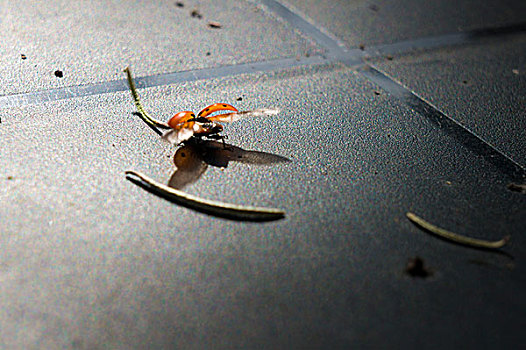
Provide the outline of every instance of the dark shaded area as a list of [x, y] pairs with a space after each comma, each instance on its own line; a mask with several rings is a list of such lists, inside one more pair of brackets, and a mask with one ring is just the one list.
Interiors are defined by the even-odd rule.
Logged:
[[425, 266], [424, 261], [423, 259], [417, 256], [415, 257], [410, 259], [407, 264], [405, 271], [405, 273], [412, 277], [421, 278], [425, 279], [433, 275], [433, 274], [432, 270], [431, 270]]
[[193, 138], [185, 142], [183, 146], [178, 148], [173, 158], [176, 168], [169, 181], [168, 185], [173, 188], [180, 189], [197, 181], [207, 169], [209, 165], [214, 167], [227, 168], [230, 162], [236, 162], [254, 165], [270, 165], [282, 162], [291, 162], [288, 158], [269, 153], [257, 151], [248, 151], [230, 144], [214, 141]]

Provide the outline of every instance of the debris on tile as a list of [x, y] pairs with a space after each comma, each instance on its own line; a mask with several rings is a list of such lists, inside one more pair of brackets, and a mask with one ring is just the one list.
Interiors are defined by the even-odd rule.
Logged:
[[377, 5], [373, 4], [371, 4], [370, 6], [369, 4], [369, 9], [375, 12], [378, 12], [379, 11], [379, 7]]
[[393, 56], [389, 54], [386, 56], [386, 59], [390, 61], [393, 60]]
[[239, 97], [235, 100], [239, 101], [242, 101], [242, 97]]
[[463, 80], [462, 83], [466, 85], [468, 84], [468, 81], [467, 80]]
[[63, 76], [63, 72], [60, 70], [56, 70], [54, 73], [55, 76], [59, 78], [62, 78]]
[[415, 257], [410, 259], [406, 266], [405, 273], [412, 277], [426, 278], [431, 276], [433, 274], [431, 270], [424, 266], [424, 262], [422, 258], [421, 258], [417, 256]]
[[212, 53], [208, 51], [207, 53], [206, 51], [206, 56], [210, 56], [211, 54]]
[[184, 3], [180, 2], [176, 2], [175, 4], [176, 6], [181, 8], [184, 7]]
[[374, 94], [376, 95], [380, 95], [382, 93], [378, 90], [374, 90]]
[[517, 192], [521, 193], [526, 194], [526, 184], [521, 184], [511, 183], [507, 185], [507, 187], [510, 191]]
[[193, 9], [191, 13], [191, 17], [199, 19], [203, 18], [202, 17], [201, 13], [196, 9]]
[[222, 27], [221, 23], [220, 23], [216, 21], [209, 21], [208, 24], [209, 27], [212, 28], [218, 29]]
[[21, 54], [21, 59], [23, 60], [27, 59], [27, 56], [25, 54]]
[[364, 49], [365, 51], [365, 45], [361, 43], [360, 45], [359, 43], [359, 49], [363, 51]]
[[474, 248], [491, 249], [497, 249], [502, 247], [507, 244], [511, 237], [508, 235], [497, 241], [490, 241], [468, 237], [443, 229], [430, 223], [419, 217], [415, 214], [411, 212], [406, 213], [407, 218], [417, 226], [422, 229], [439, 237], [443, 239]]
[[519, 75], [519, 70], [517, 69], [512, 69], [512, 73], [518, 75]]
[[[485, 260], [479, 259], [471, 259], [467, 261], [471, 264], [472, 264], [485, 267], [495, 267], [500, 268], [500, 266]], [[509, 262], [505, 264], [504, 267], [509, 270], [513, 270], [515, 266], [516, 265], [512, 262]]]

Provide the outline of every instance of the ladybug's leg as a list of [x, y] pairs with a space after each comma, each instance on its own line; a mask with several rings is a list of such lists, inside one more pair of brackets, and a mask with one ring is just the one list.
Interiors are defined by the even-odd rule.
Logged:
[[225, 149], [229, 148], [226, 146], [225, 139], [229, 138], [225, 135], [215, 134], [210, 134], [206, 136], [207, 138], [215, 140], [221, 140], [222, 144], [223, 144], [223, 148]]

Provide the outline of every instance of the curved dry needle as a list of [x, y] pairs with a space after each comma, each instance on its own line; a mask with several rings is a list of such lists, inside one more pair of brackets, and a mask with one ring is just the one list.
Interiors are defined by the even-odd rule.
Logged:
[[509, 241], [510, 237], [509, 235], [505, 237], [498, 241], [489, 241], [472, 238], [460, 235], [446, 230], [438, 227], [428, 222], [411, 212], [406, 213], [407, 218], [418, 226], [442, 238], [461, 244], [469, 246], [478, 248], [493, 249], [501, 248]]
[[137, 115], [152, 128], [155, 127], [166, 129], [172, 129], [169, 125], [163, 122], [150, 117], [144, 109], [140, 101], [139, 96], [136, 90], [135, 84], [133, 80], [130, 68], [126, 67], [124, 70], [127, 76], [127, 80], [137, 109], [138, 111]]
[[220, 217], [237, 220], [246, 221], [271, 221], [284, 218], [285, 214], [282, 210], [271, 208], [266, 208], [247, 206], [241, 206], [222, 202], [203, 199], [186, 193], [182, 191], [163, 185], [144, 175], [138, 172], [132, 171], [126, 171], [126, 178], [130, 181], [139, 186], [172, 202], [203, 213]]

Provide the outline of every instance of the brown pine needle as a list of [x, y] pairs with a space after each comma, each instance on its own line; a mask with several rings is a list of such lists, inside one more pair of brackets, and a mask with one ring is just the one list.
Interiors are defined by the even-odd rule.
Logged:
[[434, 234], [442, 238], [464, 245], [478, 248], [493, 249], [501, 248], [509, 241], [510, 237], [509, 235], [497, 241], [490, 241], [472, 238], [457, 234], [446, 230], [436, 226], [428, 222], [411, 212], [407, 212], [406, 215], [409, 220], [418, 226], [429, 232]]
[[143, 107], [140, 101], [132, 75], [131, 70], [128, 66], [124, 70], [127, 76], [127, 79], [134, 102], [138, 111], [137, 115], [152, 128], [156, 127], [166, 129], [171, 129], [167, 124], [163, 122], [150, 117]]
[[266, 208], [247, 206], [243, 206], [204, 199], [191, 195], [179, 190], [163, 185], [144, 175], [138, 172], [132, 171], [126, 171], [126, 178], [139, 186], [172, 202], [203, 213], [215, 216], [243, 221], [271, 221], [281, 219], [285, 217], [285, 213], [281, 210], [272, 208]]

